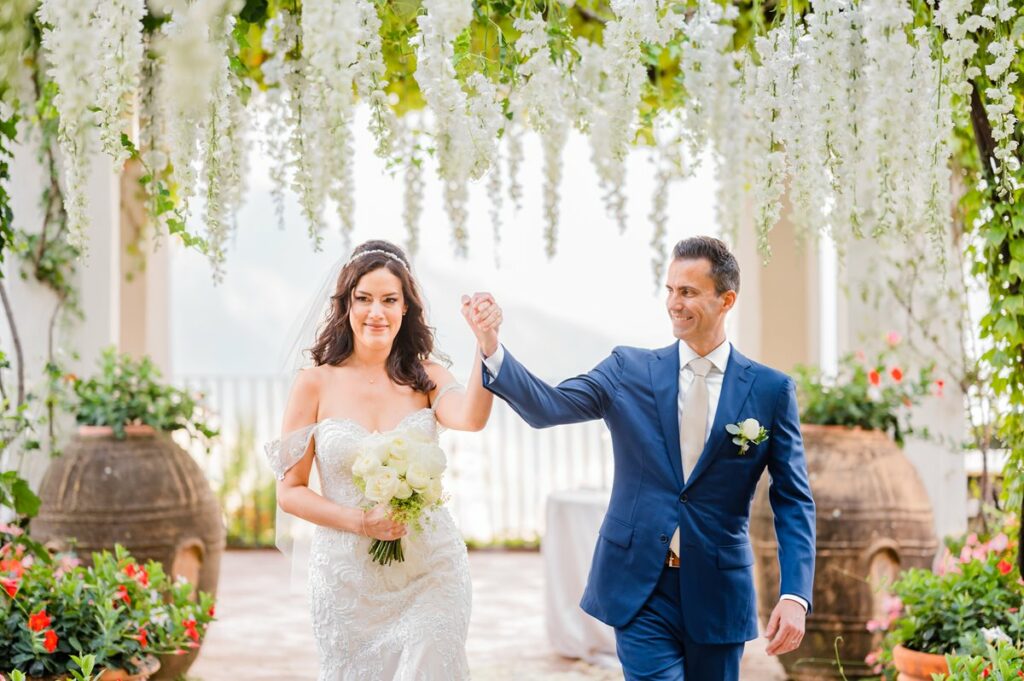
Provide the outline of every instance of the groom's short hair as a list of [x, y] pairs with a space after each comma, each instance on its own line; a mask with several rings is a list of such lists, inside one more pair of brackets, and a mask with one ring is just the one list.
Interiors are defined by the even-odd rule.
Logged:
[[711, 276], [715, 284], [716, 294], [720, 295], [730, 290], [738, 293], [740, 285], [740, 269], [737, 261], [724, 242], [716, 238], [708, 236], [699, 236], [680, 240], [673, 249], [673, 260], [684, 259], [707, 259], [711, 265]]

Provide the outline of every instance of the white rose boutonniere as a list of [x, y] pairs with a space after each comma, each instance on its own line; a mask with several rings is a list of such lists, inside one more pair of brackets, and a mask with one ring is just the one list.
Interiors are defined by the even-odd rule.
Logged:
[[750, 418], [735, 424], [727, 424], [725, 427], [728, 433], [734, 436], [732, 441], [740, 447], [738, 454], [744, 456], [751, 445], [757, 445], [768, 439], [768, 432], [755, 418]]

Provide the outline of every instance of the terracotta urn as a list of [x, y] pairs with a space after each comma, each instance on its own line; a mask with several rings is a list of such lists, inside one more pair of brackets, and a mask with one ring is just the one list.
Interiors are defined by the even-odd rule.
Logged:
[[920, 652], [909, 649], [902, 646], [896, 646], [893, 650], [893, 662], [898, 672], [897, 681], [931, 681], [933, 674], [949, 674], [949, 669], [945, 655]]
[[[41, 510], [30, 526], [35, 539], [61, 549], [73, 544], [80, 558], [88, 563], [92, 552], [111, 550], [120, 543], [139, 561], [157, 560], [169, 575], [184, 577], [201, 590], [216, 595], [221, 557], [225, 544], [225, 530], [220, 507], [198, 463], [166, 433], [156, 432], [151, 426], [125, 426], [126, 438], [116, 439], [110, 426], [82, 426], [61, 455], [50, 463], [40, 487]], [[173, 679], [183, 675], [198, 653], [198, 649], [182, 656], [163, 655], [156, 679]]]
[[[869, 620], [886, 620], [888, 597], [884, 587], [910, 567], [929, 568], [938, 547], [929, 497], [913, 465], [889, 436], [882, 432], [857, 428], [803, 424], [802, 431], [811, 490], [816, 506], [816, 557], [812, 612], [807, 618], [805, 639], [798, 649], [779, 658], [793, 681], [835, 681], [878, 677], [864, 659], [878, 644], [878, 635], [866, 630]], [[760, 484], [753, 505], [750, 531], [754, 550], [759, 612], [765, 623], [779, 597], [780, 580], [776, 537], [767, 474]], [[838, 637], [838, 649], [842, 672], [835, 656]]]

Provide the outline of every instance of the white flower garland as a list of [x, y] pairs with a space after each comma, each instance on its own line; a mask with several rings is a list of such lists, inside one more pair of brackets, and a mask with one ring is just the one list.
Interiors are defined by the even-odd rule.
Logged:
[[262, 100], [265, 110], [265, 132], [261, 139], [265, 152], [271, 159], [270, 173], [271, 193], [279, 228], [284, 230], [285, 197], [290, 181], [291, 169], [295, 165], [298, 151], [302, 145], [300, 97], [302, 89], [301, 59], [290, 58], [289, 54], [298, 51], [300, 30], [296, 15], [283, 9], [268, 21], [263, 34], [263, 50], [271, 55], [261, 66], [268, 89]]
[[361, 39], [357, 47], [358, 55], [355, 67], [355, 77], [359, 93], [371, 108], [370, 129], [377, 141], [376, 154], [383, 158], [387, 158], [393, 149], [395, 132], [398, 127], [397, 117], [389, 105], [386, 89], [389, 83], [384, 77], [386, 72], [380, 36], [381, 23], [375, 4], [369, 0], [356, 0], [357, 10], [361, 27]]

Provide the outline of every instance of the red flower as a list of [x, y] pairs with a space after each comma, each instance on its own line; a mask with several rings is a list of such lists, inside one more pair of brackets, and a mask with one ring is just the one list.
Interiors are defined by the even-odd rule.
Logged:
[[903, 373], [899, 367], [893, 367], [890, 372], [890, 374], [893, 379], [897, 383], [901, 381], [903, 377]]
[[215, 606], [212, 605], [208, 611], [208, 615], [211, 617], [215, 617]]
[[185, 634], [195, 642], [199, 642], [199, 634], [196, 628], [197, 624], [196, 620], [193, 618], [189, 618], [183, 621], [183, 625], [185, 628]]
[[982, 678], [987, 678], [989, 677], [991, 673], [991, 669], [990, 667], [986, 667], [983, 671], [981, 677]]
[[879, 372], [875, 370], [871, 370], [868, 374], [868, 378], [870, 383], [874, 386], [879, 386], [881, 382], [881, 378]]
[[145, 568], [133, 563], [129, 563], [123, 570], [124, 574], [133, 579], [143, 586], [148, 586], [148, 574]]
[[43, 630], [50, 626], [51, 618], [46, 614], [45, 608], [31, 615], [30, 614], [28, 625], [31, 630], [35, 632], [38, 632]]
[[24, 574], [24, 566], [20, 560], [12, 559], [7, 559], [5, 560], [0, 560], [0, 573], [5, 573], [12, 574], [14, 577], [19, 578]]
[[44, 647], [47, 652], [52, 653], [56, 650], [58, 643], [58, 638], [53, 630], [47, 630], [44, 637]]
[[133, 637], [137, 640], [142, 648], [148, 647], [148, 633], [145, 628], [141, 628], [138, 635]]
[[131, 598], [128, 592], [127, 586], [123, 585], [118, 585], [118, 592], [113, 599], [115, 608], [117, 604], [117, 601], [121, 600], [127, 605], [131, 606]]
[[935, 388], [935, 395], [938, 397], [942, 397], [944, 388], [944, 380], [938, 379], [934, 382]]
[[1013, 564], [1003, 558], [997, 565], [997, 568], [1001, 574], [1006, 575], [1010, 573], [1013, 569]]
[[20, 583], [18, 579], [0, 578], [0, 586], [2, 586], [5, 592], [12, 598], [14, 598], [19, 588]]

